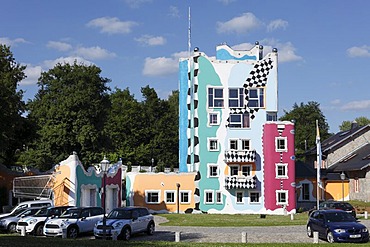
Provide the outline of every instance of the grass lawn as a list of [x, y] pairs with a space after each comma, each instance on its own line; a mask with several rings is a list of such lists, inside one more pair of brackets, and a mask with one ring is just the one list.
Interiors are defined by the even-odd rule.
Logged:
[[261, 215], [244, 215], [238, 214], [234, 215], [220, 214], [160, 214], [159, 216], [166, 217], [169, 221], [160, 225], [173, 226], [192, 226], [215, 227], [219, 226], [222, 227], [227, 227], [250, 226], [274, 226], [297, 225], [305, 225], [307, 221], [308, 217], [307, 211], [304, 213], [295, 214], [293, 220], [291, 219], [291, 215], [282, 216], [280, 215], [268, 215], [264, 218], [261, 217]]

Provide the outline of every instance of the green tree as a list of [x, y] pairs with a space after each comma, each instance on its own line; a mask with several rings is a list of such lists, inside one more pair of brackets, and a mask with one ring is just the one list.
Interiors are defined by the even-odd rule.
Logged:
[[[354, 120], [358, 125], [359, 126], [364, 126], [370, 124], [370, 119], [366, 117], [362, 116], [363, 117], [358, 117]], [[352, 123], [354, 122], [350, 121], [343, 121], [341, 125], [339, 127], [340, 131], [345, 131], [351, 129]]]
[[30, 133], [27, 129], [29, 127], [26, 119], [22, 115], [25, 111], [25, 104], [22, 99], [23, 95], [23, 90], [17, 90], [18, 83], [26, 77], [24, 71], [27, 66], [23, 66], [16, 62], [10, 49], [8, 46], [0, 44], [0, 120], [0, 163], [3, 163], [7, 165], [11, 165], [15, 163], [17, 154], [23, 147], [24, 142], [28, 137]]
[[320, 133], [320, 138], [323, 140], [327, 138], [331, 135], [328, 131], [329, 127], [325, 117], [320, 109], [320, 104], [316, 102], [311, 101], [306, 104], [302, 103], [299, 105], [295, 102], [291, 111], [284, 111], [284, 115], [279, 119], [282, 121], [295, 121], [295, 149], [297, 159], [302, 159], [302, 154], [310, 148], [315, 147], [316, 137], [316, 119], [318, 122]]
[[107, 93], [109, 89], [106, 85], [110, 80], [100, 76], [101, 70], [94, 65], [87, 66], [76, 62], [72, 65], [68, 64], [58, 64], [53, 68], [46, 72], [42, 73], [38, 83], [39, 90], [35, 97], [35, 99], [28, 103], [29, 111], [29, 119], [33, 121], [37, 127], [37, 138], [30, 144], [29, 149], [23, 156], [29, 157], [33, 163], [41, 169], [50, 169], [52, 165], [63, 160], [74, 151], [77, 152], [83, 164], [87, 166], [93, 163], [99, 163], [102, 157], [103, 148], [107, 141], [103, 134], [104, 123], [107, 117], [107, 112], [110, 107], [109, 97]]

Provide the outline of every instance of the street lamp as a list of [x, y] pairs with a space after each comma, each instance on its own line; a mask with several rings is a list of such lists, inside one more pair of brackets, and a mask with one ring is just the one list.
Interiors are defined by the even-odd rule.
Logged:
[[343, 171], [342, 172], [340, 175], [340, 177], [342, 181], [342, 201], [344, 201], [344, 185], [345, 175]]
[[103, 239], [106, 239], [106, 176], [108, 169], [109, 165], [109, 161], [107, 159], [105, 155], [104, 158], [101, 162], [101, 172], [103, 172], [103, 192], [102, 196], [103, 212], [104, 212], [103, 217]]
[[177, 214], [179, 214], [179, 205], [180, 199], [179, 196], [180, 198], [179, 191], [180, 187], [180, 183], [176, 183], [177, 189]]
[[152, 158], [151, 161], [152, 162], [151, 171], [153, 171], [154, 163], [154, 158]]

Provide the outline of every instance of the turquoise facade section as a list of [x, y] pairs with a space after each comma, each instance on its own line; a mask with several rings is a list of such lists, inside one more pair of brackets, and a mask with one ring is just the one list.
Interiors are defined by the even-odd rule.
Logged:
[[188, 60], [184, 60], [179, 63], [179, 172], [188, 172], [187, 163], [188, 139], [187, 135], [188, 119], [188, 109], [187, 105], [188, 87]]
[[[99, 177], [95, 172], [91, 172], [91, 175], [87, 175], [84, 170], [82, 166], [78, 165], [76, 168], [76, 179], [78, 184], [77, 184], [76, 188], [78, 188], [76, 192], [76, 198], [81, 198], [81, 186], [84, 185], [96, 185], [97, 189], [103, 188], [102, 187], [102, 178], [99, 174]], [[101, 199], [98, 195], [96, 199], [97, 205], [98, 206], [102, 206], [101, 201]], [[82, 201], [78, 200], [76, 202], [76, 206], [81, 206], [81, 202]]]
[[227, 50], [223, 49], [221, 49], [217, 51], [216, 56], [218, 60], [251, 60], [257, 60], [257, 58], [258, 57], [254, 56], [245, 55], [241, 57], [236, 57], [230, 54]]

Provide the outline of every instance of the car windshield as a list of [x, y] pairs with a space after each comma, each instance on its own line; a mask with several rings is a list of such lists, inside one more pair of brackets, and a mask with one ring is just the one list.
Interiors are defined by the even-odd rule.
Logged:
[[107, 217], [109, 219], [132, 219], [132, 211], [122, 210], [114, 210], [112, 211], [111, 211]]
[[9, 215], [10, 216], [16, 216], [25, 211], [27, 208], [21, 208], [19, 209], [18, 209]]
[[352, 208], [352, 206], [348, 203], [337, 203], [333, 206], [336, 208], [338, 208], [346, 210], [351, 210]]
[[34, 216], [43, 217], [43, 216], [47, 216], [48, 212], [48, 209], [46, 208], [42, 208], [44, 209], [40, 209], [40, 210], [36, 212]]
[[16, 217], [22, 217], [29, 216], [35, 214], [35, 212], [39, 209], [28, 209], [24, 211], [19, 213]]
[[59, 218], [79, 218], [79, 217], [81, 213], [81, 209], [69, 209], [65, 211]]
[[347, 213], [343, 212], [333, 212], [331, 213], [326, 213], [326, 218], [327, 222], [355, 222], [356, 220], [353, 216]]

